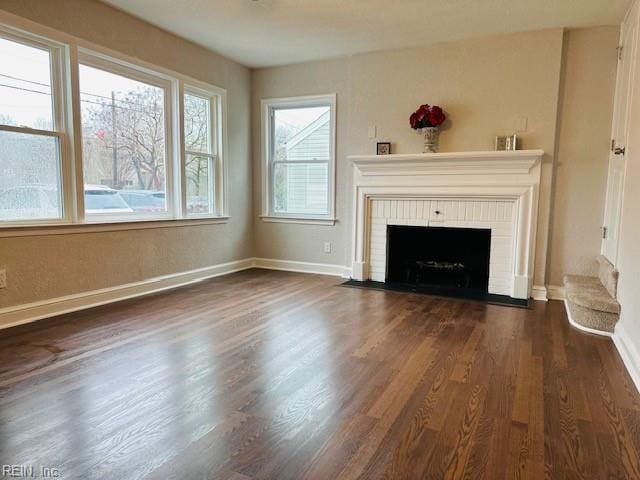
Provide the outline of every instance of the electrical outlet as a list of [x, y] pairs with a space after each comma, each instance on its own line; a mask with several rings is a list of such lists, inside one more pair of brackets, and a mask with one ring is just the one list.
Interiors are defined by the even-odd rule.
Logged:
[[0, 289], [3, 289], [7, 287], [7, 280], [6, 273], [6, 269], [2, 268], [4, 269], [0, 269]]
[[325, 242], [324, 245], [324, 253], [326, 253], [328, 254], [332, 252], [332, 243], [330, 242]]

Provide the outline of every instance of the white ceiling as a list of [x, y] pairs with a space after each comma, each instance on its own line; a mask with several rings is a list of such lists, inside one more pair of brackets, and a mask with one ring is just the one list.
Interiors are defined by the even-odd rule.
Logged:
[[630, 0], [257, 0], [102, 0], [156, 25], [251, 67], [273, 66], [328, 58], [369, 51], [421, 45], [438, 42], [521, 31], [561, 27], [576, 27], [619, 24]]

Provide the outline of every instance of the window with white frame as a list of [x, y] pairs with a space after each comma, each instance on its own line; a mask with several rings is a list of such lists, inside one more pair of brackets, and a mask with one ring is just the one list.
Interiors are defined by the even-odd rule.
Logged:
[[83, 55], [79, 66], [82, 136], [82, 150], [84, 181], [84, 200], [85, 214], [88, 219], [110, 216], [124, 217], [133, 216], [159, 217], [166, 216], [171, 206], [171, 196], [172, 164], [169, 127], [171, 83], [163, 78], [96, 57]]
[[[0, 24], [0, 130], [0, 227], [60, 224], [145, 221], [196, 218], [226, 219], [223, 142], [225, 121], [226, 92], [214, 86], [128, 58], [106, 54], [84, 42], [52, 34], [63, 41], [45, 39], [40, 31], [28, 33]], [[78, 82], [72, 81], [77, 71]]]
[[35, 40], [0, 34], [0, 134], [0, 222], [17, 223], [49, 222], [63, 219], [62, 182], [62, 152], [64, 137], [60, 117], [60, 101], [56, 74], [60, 67], [60, 53], [58, 49]]
[[185, 92], [183, 97], [184, 111], [185, 172], [186, 192], [186, 203], [187, 215], [194, 216], [213, 214], [217, 209], [216, 192], [216, 181], [221, 179], [220, 169], [218, 165], [217, 145], [215, 132], [216, 128], [215, 122], [217, 107], [216, 96], [209, 92], [191, 87], [185, 87]]
[[265, 207], [265, 216], [276, 219], [280, 217], [304, 219], [332, 220], [334, 215], [335, 113], [335, 95], [268, 100], [263, 100], [264, 124], [264, 135], [263, 150], [266, 158]]

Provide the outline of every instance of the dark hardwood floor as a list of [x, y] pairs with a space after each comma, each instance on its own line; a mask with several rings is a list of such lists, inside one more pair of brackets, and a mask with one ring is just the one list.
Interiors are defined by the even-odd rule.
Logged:
[[611, 341], [577, 332], [568, 326], [561, 302], [537, 303], [531, 310], [402, 293], [341, 287], [337, 278], [257, 270], [249, 270], [170, 292], [55, 318], [0, 332], [0, 463], [57, 467], [63, 479], [280, 479], [429, 479], [452, 478], [516, 479], [640, 478], [640, 399]]

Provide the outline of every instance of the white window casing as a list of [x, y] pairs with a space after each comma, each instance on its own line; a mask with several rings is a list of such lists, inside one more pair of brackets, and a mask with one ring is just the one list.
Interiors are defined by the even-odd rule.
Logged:
[[[262, 220], [268, 222], [299, 223], [325, 225], [333, 225], [335, 220], [336, 130], [336, 94], [269, 99], [261, 100], [262, 192]], [[316, 129], [305, 139], [308, 143], [306, 147], [295, 152], [296, 160], [279, 160], [274, 158], [275, 132], [275, 112], [315, 107], [328, 107], [328, 123], [323, 118], [323, 114], [307, 126]], [[280, 168], [287, 179], [286, 207], [277, 210], [274, 196], [275, 188], [275, 170]], [[292, 145], [288, 147], [293, 155], [296, 148], [295, 138], [291, 138]], [[329, 153], [326, 159], [322, 158], [327, 148]], [[318, 133], [318, 138], [313, 138], [314, 132]], [[312, 124], [321, 121], [315, 128]], [[328, 145], [324, 145], [324, 140], [328, 140]]]
[[[58, 143], [60, 196], [62, 214], [60, 218], [7, 221], [0, 220], [0, 237], [29, 235], [30, 231], [37, 235], [56, 234], [67, 231], [94, 231], [151, 228], [160, 221], [178, 225], [186, 225], [190, 222], [223, 223], [228, 221], [226, 142], [226, 123], [227, 109], [226, 90], [169, 70], [135, 59], [5, 12], [0, 12], [0, 38], [50, 51], [51, 64], [51, 84], [53, 123], [52, 130], [0, 124], [0, 132], [14, 132], [56, 138]], [[140, 215], [106, 215], [85, 216], [79, 69], [81, 64], [162, 88], [164, 93], [165, 179], [166, 212]], [[211, 197], [209, 211], [192, 213], [187, 212], [185, 169], [187, 154], [184, 143], [184, 114], [182, 110], [184, 93], [200, 96], [210, 101], [210, 151], [196, 153], [209, 159], [209, 173]]]

